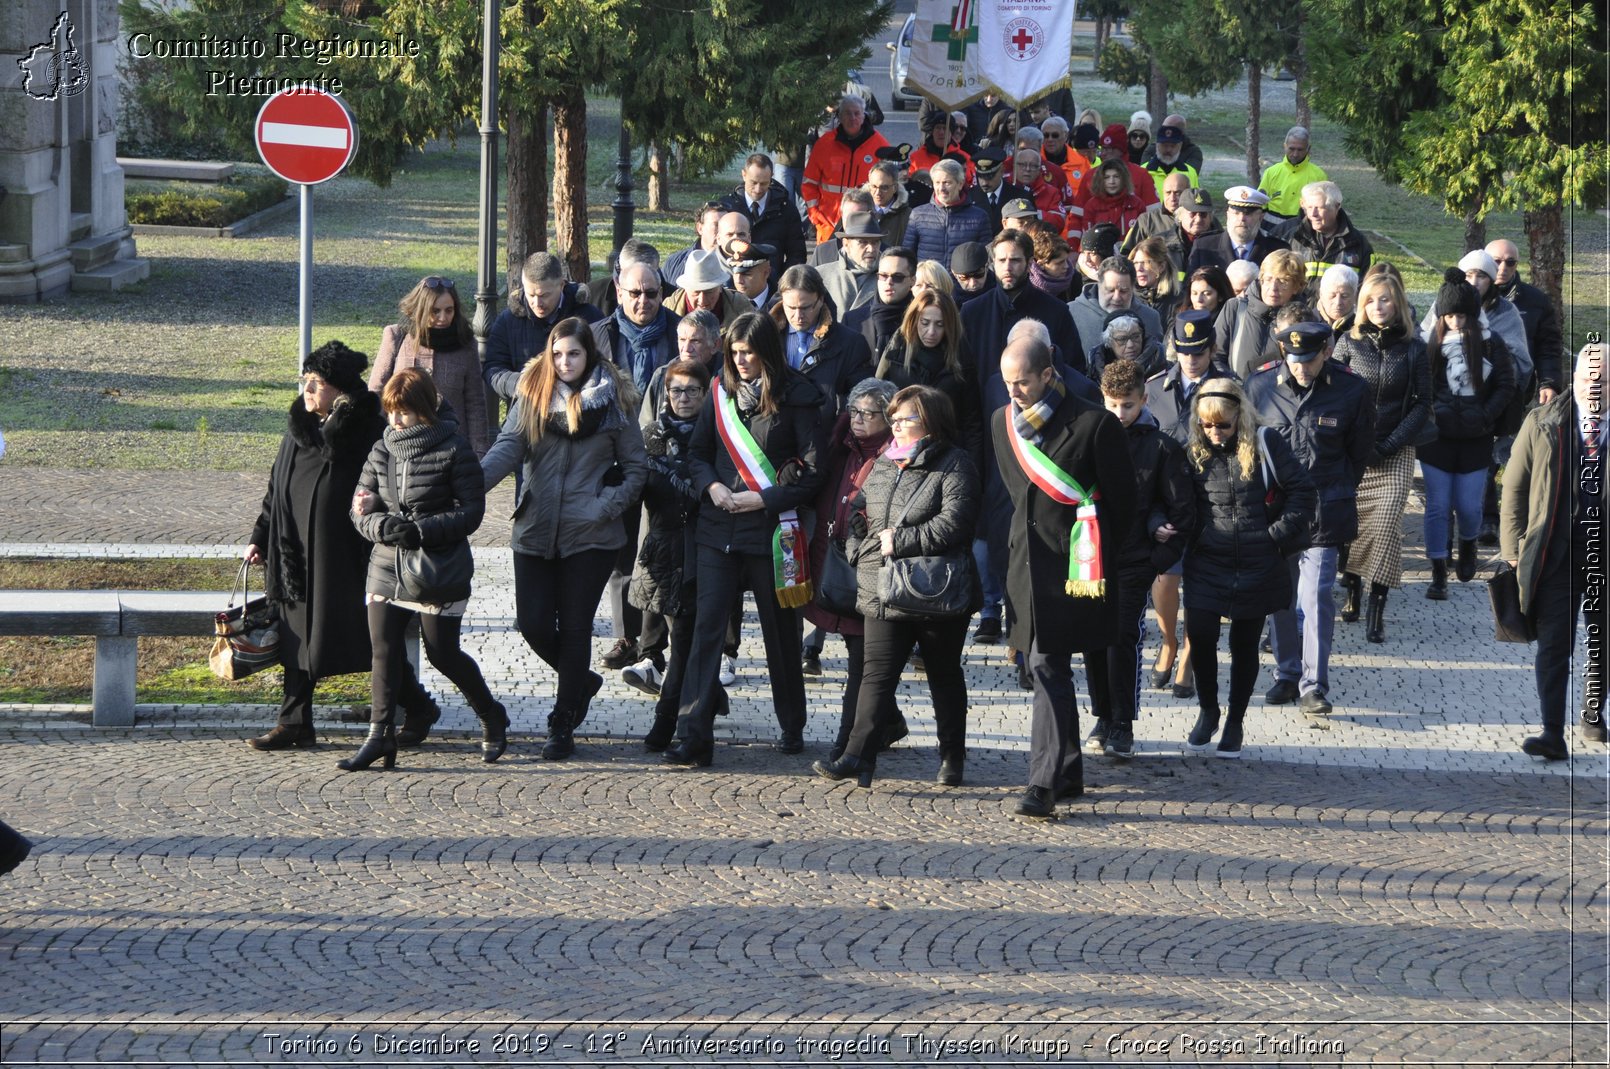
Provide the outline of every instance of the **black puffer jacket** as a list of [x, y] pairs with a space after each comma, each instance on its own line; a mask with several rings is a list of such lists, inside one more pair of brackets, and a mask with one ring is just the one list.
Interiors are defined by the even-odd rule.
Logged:
[[1423, 342], [1412, 332], [1395, 331], [1383, 332], [1366, 321], [1355, 338], [1352, 332], [1344, 333], [1337, 342], [1333, 357], [1351, 368], [1366, 385], [1375, 405], [1375, 442], [1368, 460], [1370, 466], [1378, 466], [1413, 443], [1431, 417], [1431, 391], [1429, 366]]
[[[450, 407], [444, 405], [435, 424], [422, 424], [402, 429], [388, 428], [370, 452], [357, 488], [375, 495], [379, 505], [372, 511], [352, 516], [359, 533], [375, 544], [370, 556], [364, 591], [394, 600], [399, 597], [396, 558], [397, 546], [447, 547], [464, 540], [482, 524], [485, 507], [484, 481], [480, 464], [467, 440], [460, 433]], [[458, 600], [469, 595], [467, 587], [460, 596], [444, 600]]]
[[1516, 388], [1514, 364], [1508, 348], [1497, 334], [1488, 332], [1483, 339], [1486, 360], [1491, 365], [1474, 397], [1457, 394], [1448, 383], [1446, 359], [1429, 357], [1433, 412], [1438, 431], [1438, 438], [1417, 451], [1417, 458], [1444, 471], [1466, 473], [1486, 467], [1491, 459], [1492, 439], [1498, 432]]
[[825, 477], [817, 460], [823, 451], [822, 392], [800, 373], [787, 370], [777, 392], [781, 395], [776, 413], [741, 419], [777, 473], [776, 484], [764, 492], [765, 509], [736, 513], [702, 505], [710, 485], [718, 482], [736, 493], [749, 489], [721, 440], [716, 426], [714, 385], [702, 409], [691, 443], [693, 477], [702, 499], [696, 534], [696, 543], [730, 552], [770, 556], [779, 515], [790, 510], [809, 509]]
[[897, 390], [913, 385], [925, 385], [937, 389], [950, 400], [956, 416], [958, 431], [958, 444], [965, 448], [977, 468], [983, 464], [985, 427], [977, 385], [977, 368], [965, 339], [960, 345], [958, 353], [959, 374], [948, 371], [941, 352], [921, 346], [911, 355], [910, 368], [906, 367], [907, 350], [904, 336], [896, 332], [888, 341], [877, 364], [875, 376], [895, 384]]
[[690, 446], [696, 421], [677, 421], [668, 413], [664, 413], [642, 431], [648, 459], [648, 474], [642, 495], [648, 521], [628, 590], [629, 603], [642, 610], [673, 617], [691, 615], [694, 610], [694, 566], [693, 537], [700, 496], [694, 484]]
[[[972, 567], [971, 547], [981, 499], [981, 487], [976, 469], [966, 450], [958, 446], [939, 446], [924, 441], [904, 465], [880, 455], [863, 489], [861, 510], [866, 518], [866, 537], [851, 539], [845, 551], [857, 570], [859, 591], [856, 605], [866, 619], [902, 619], [904, 615], [884, 607], [879, 597], [879, 577], [883, 561], [880, 532], [893, 527], [893, 557], [933, 556], [955, 554]], [[982, 601], [981, 589], [975, 586], [975, 601]]]
[[1265, 504], [1270, 490], [1263, 475], [1261, 459], [1254, 462], [1250, 478], [1243, 477], [1233, 440], [1227, 447], [1212, 449], [1199, 472], [1191, 467], [1196, 497], [1196, 523], [1184, 564], [1184, 597], [1187, 611], [1209, 613], [1230, 619], [1257, 618], [1290, 607], [1292, 592], [1286, 556], [1305, 547], [1317, 500], [1314, 484], [1285, 441], [1271, 430], [1263, 433], [1272, 460], [1277, 484], [1276, 501], [1283, 495], [1283, 505], [1271, 521], [1272, 506]]
[[[1136, 519], [1122, 545], [1118, 560], [1119, 569], [1126, 572], [1144, 571], [1154, 575], [1165, 572], [1179, 561], [1196, 521], [1196, 498], [1183, 448], [1174, 439], [1154, 425], [1138, 419], [1124, 430], [1137, 476]], [[1152, 533], [1165, 523], [1171, 524], [1179, 533], [1165, 542], [1157, 542]]]

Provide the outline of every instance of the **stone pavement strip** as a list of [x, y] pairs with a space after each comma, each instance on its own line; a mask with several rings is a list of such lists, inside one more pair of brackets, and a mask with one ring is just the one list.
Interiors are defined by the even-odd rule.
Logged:
[[[1333, 729], [1316, 732], [1288, 709], [1252, 707], [1245, 761], [1182, 756], [1190, 705], [1148, 690], [1134, 763], [1088, 762], [1089, 793], [1046, 823], [1008, 816], [1024, 772], [1028, 706], [998, 648], [969, 648], [970, 749], [965, 788], [935, 787], [931, 711], [921, 675], [901, 686], [914, 737], [883, 759], [871, 792], [809, 774], [831, 737], [843, 680], [842, 646], [829, 644], [825, 675], [808, 683], [812, 716], [806, 755], [778, 755], [753, 617], [714, 768], [673, 771], [636, 745], [649, 717], [646, 699], [612, 679], [586, 721], [576, 759], [555, 765], [535, 760], [553, 681], [514, 634], [506, 526], [477, 539], [479, 576], [467, 643], [515, 717], [514, 746], [501, 764], [482, 765], [462, 699], [426, 670], [448, 713], [436, 736], [392, 773], [339, 773], [360, 729], [322, 720], [317, 751], [259, 755], [239, 741], [269, 721], [265, 707], [143, 707], [132, 730], [91, 730], [82, 707], [0, 709], [0, 815], [36, 840], [35, 854], [0, 885], [0, 1065], [702, 1065], [1353, 1064], [1606, 1064], [1608, 782], [1603, 750], [1544, 767], [1514, 749], [1535, 713], [1527, 649], [1492, 643], [1481, 584], [1458, 586], [1445, 606], [1426, 602], [1420, 573], [1391, 602], [1388, 645], [1369, 648], [1356, 625], [1337, 624]], [[0, 553], [234, 554], [262, 480], [232, 475], [0, 471]]]

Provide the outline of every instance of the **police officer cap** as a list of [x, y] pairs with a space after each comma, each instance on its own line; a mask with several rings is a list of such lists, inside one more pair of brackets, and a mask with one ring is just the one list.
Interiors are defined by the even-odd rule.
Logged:
[[1278, 343], [1282, 352], [1288, 359], [1294, 357], [1300, 360], [1307, 360], [1322, 352], [1333, 335], [1330, 327], [1322, 323], [1306, 322], [1298, 322], [1278, 332]]
[[976, 173], [986, 178], [992, 177], [1000, 171], [1005, 159], [1005, 153], [995, 148], [987, 148], [980, 151], [973, 159]]
[[1262, 210], [1266, 208], [1270, 197], [1258, 190], [1246, 185], [1237, 185], [1226, 190], [1224, 196], [1228, 206], [1236, 208]]
[[728, 247], [728, 267], [735, 272], [749, 271], [769, 261], [778, 252], [774, 246], [763, 244], [754, 244], [740, 238], [732, 241]]
[[907, 164], [913, 147], [908, 143], [903, 143], [896, 145], [886, 145], [875, 149], [874, 156], [879, 160], [892, 161], [902, 165]]
[[1210, 346], [1213, 340], [1212, 321], [1213, 313], [1203, 310], [1191, 309], [1177, 313], [1172, 328], [1174, 348], [1179, 352], [1194, 353]]

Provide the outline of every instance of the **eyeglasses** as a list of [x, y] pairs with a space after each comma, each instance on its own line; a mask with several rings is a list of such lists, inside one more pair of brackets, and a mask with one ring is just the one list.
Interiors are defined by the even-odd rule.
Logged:
[[428, 290], [434, 291], [445, 290], [452, 290], [456, 289], [455, 283], [450, 279], [439, 276], [429, 276], [422, 280], [422, 285]]
[[882, 418], [884, 414], [881, 410], [867, 409], [858, 408], [853, 406], [847, 409], [851, 421], [860, 421], [864, 422]]
[[1495, 264], [1502, 266], [1508, 266], [1513, 267], [1518, 265], [1518, 259], [1514, 258], [1495, 258]]
[[315, 374], [309, 374], [299, 379], [297, 385], [299, 390], [303, 392], [311, 392], [325, 387], [329, 384], [323, 378]]
[[920, 416], [896, 416], [888, 419], [890, 426], [897, 426], [909, 424], [921, 425], [923, 421]]
[[703, 387], [695, 386], [691, 387], [670, 387], [667, 391], [668, 395], [674, 398], [683, 398], [696, 397], [701, 395], [705, 392]]
[[624, 295], [629, 299], [634, 300], [644, 299], [651, 300], [659, 299], [661, 295], [661, 290], [657, 288], [652, 289], [631, 289], [623, 290]]
[[1200, 424], [1204, 430], [1229, 430], [1234, 428], [1235, 424], [1227, 422], [1210, 422], [1204, 421]]
[[903, 282], [912, 276], [902, 272], [887, 273], [879, 272], [877, 275], [878, 280], [898, 283]]

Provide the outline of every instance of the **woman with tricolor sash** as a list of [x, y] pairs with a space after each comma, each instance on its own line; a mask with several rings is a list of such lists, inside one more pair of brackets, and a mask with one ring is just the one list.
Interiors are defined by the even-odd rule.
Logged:
[[1206, 379], [1195, 393], [1187, 448], [1196, 494], [1196, 523], [1184, 562], [1184, 604], [1191, 661], [1195, 677], [1200, 712], [1186, 743], [1192, 752], [1206, 752], [1219, 729], [1218, 646], [1224, 619], [1228, 619], [1231, 661], [1228, 714], [1217, 748], [1217, 757], [1240, 758], [1243, 740], [1243, 720], [1259, 671], [1259, 641], [1266, 617], [1290, 605], [1293, 592], [1286, 556], [1305, 546], [1318, 495], [1308, 471], [1277, 432], [1258, 429], [1254, 412], [1234, 378]]
[[696, 619], [675, 743], [663, 755], [670, 764], [709, 766], [713, 750], [713, 728], [723, 636], [734, 599], [744, 589], [753, 590], [765, 645], [774, 706], [782, 734], [777, 749], [789, 754], [802, 752], [806, 712], [798, 612], [812, 597], [806, 527], [798, 511], [811, 505], [823, 479], [817, 463], [823, 435], [821, 391], [800, 373], [787, 367], [777, 326], [762, 313], [745, 313], [733, 322], [724, 335], [722, 369], [697, 423], [690, 446], [694, 483], [708, 503], [701, 506], [695, 535], [697, 587]]

